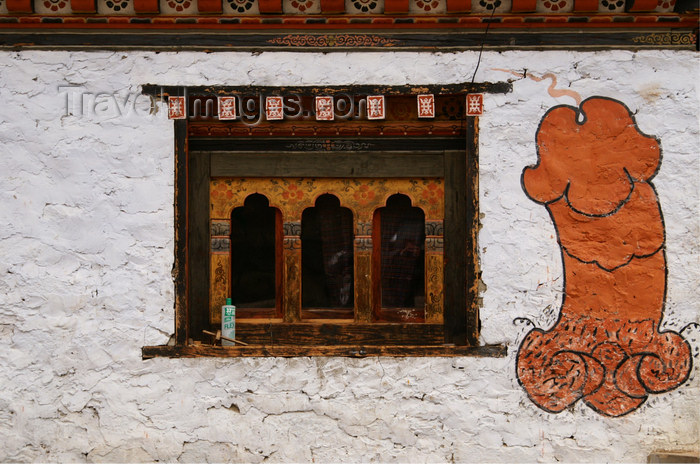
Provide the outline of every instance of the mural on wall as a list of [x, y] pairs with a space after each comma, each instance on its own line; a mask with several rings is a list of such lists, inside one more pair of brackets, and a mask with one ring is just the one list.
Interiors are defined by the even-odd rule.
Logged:
[[665, 230], [660, 206], [652, 181], [659, 167], [661, 154], [658, 140], [639, 131], [633, 116], [623, 103], [603, 96], [585, 99], [578, 107], [563, 105], [551, 108], [542, 119], [536, 137], [539, 163], [523, 169], [522, 186], [528, 197], [547, 208], [556, 229], [564, 267], [564, 296], [556, 324], [548, 330], [534, 329], [527, 334], [520, 347], [517, 358], [517, 378], [531, 400], [542, 409], [556, 414], [580, 400], [601, 414], [616, 417], [633, 411], [645, 402], [649, 394], [666, 392], [679, 386], [689, 377], [692, 362], [690, 346], [678, 332], [660, 329], [666, 290]]

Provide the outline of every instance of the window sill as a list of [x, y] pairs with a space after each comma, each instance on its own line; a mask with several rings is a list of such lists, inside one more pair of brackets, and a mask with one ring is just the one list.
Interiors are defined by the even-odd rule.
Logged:
[[507, 350], [506, 345], [467, 346], [445, 345], [380, 346], [345, 345], [323, 346], [274, 345], [255, 345], [227, 347], [199, 344], [201, 345], [171, 346], [166, 345], [154, 346], [146, 346], [142, 348], [142, 356], [144, 360], [158, 357], [181, 358], [208, 357], [292, 357], [333, 356], [361, 358], [375, 356], [406, 357], [460, 357], [464, 356], [481, 357], [494, 357], [501, 358], [506, 356]]

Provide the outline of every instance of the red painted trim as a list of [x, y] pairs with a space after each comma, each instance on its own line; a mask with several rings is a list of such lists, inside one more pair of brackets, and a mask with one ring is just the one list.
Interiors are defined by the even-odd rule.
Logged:
[[199, 13], [206, 14], [211, 14], [222, 13], [222, 0], [197, 0], [198, 4], [198, 9]]
[[658, 4], [658, 0], [633, 0], [629, 6], [628, 4], [628, 11], [633, 12], [648, 12], [654, 10]]
[[6, 5], [9, 13], [32, 13], [33, 11], [32, 4], [32, 0], [7, 0]]
[[574, 11], [578, 13], [581, 12], [598, 12], [599, 0], [574, 0]]
[[463, 12], [468, 13], [471, 11], [471, 0], [447, 0], [447, 13], [461, 13]]
[[282, 0], [258, 0], [259, 7], [260, 13], [264, 14], [267, 13], [282, 13]]
[[345, 13], [345, 0], [321, 0], [321, 11], [325, 14], [329, 13], [330, 14]]
[[385, 0], [385, 5], [384, 9], [385, 13], [392, 14], [404, 14], [408, 12], [408, 4], [409, 6], [408, 0]]
[[71, 0], [71, 8], [73, 13], [96, 13], [96, 4], [95, 0]]
[[537, 0], [512, 0], [512, 6], [511, 13], [531, 12], [535, 11], [536, 7]]
[[[159, 4], [158, 0], [134, 0], [134, 6], [136, 13], [159, 13]], [[77, 0], [71, 0], [74, 2]]]
[[[220, 23], [217, 16], [177, 16], [196, 20], [196, 24], [186, 23], [175, 23], [175, 18], [171, 16], [145, 15], [135, 16], [112, 16], [98, 15], [89, 17], [80, 15], [51, 16], [52, 19], [62, 19], [64, 23], [42, 23], [43, 15], [30, 15], [15, 15], [16, 23], [0, 22], [0, 29], [5, 30], [39, 29], [45, 31], [119, 29], [124, 31], [171, 30], [211, 30], [234, 31], [260, 30], [273, 31], [301, 30], [306, 31], [331, 31], [352, 29], [361, 30], [386, 30], [388, 25], [392, 31], [429, 30], [484, 30], [488, 24], [483, 19], [489, 19], [490, 15], [451, 16], [459, 22], [402, 23], [396, 24], [395, 19], [415, 18], [414, 16], [374, 17], [372, 23], [363, 24], [349, 23], [346, 17], [329, 17], [327, 24], [306, 24], [307, 18], [298, 16], [281, 16], [282, 24], [266, 24], [262, 22], [267, 16], [241, 18], [241, 24], [230, 24]], [[656, 14], [593, 14], [550, 15], [546, 14], [494, 15], [502, 21], [490, 23], [490, 30], [533, 29], [597, 29], [604, 30], [627, 29], [637, 30], [646, 29], [665, 29], [698, 28], [698, 15], [680, 15], [673, 13], [658, 13]], [[150, 19], [151, 23], [129, 23], [130, 19], [135, 17], [142, 19]], [[108, 23], [88, 23], [87, 18], [100, 18], [107, 19]], [[631, 21], [613, 21], [614, 17], [632, 17]], [[586, 18], [587, 22], [568, 21], [571, 18]], [[664, 21], [663, 18], [673, 18], [674, 22]], [[538, 22], [526, 21], [529, 17]], [[450, 16], [436, 16], [437, 18]]]

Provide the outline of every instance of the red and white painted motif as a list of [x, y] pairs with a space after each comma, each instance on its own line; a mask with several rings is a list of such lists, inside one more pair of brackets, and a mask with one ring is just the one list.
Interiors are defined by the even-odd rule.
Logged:
[[218, 112], [219, 116], [219, 120], [235, 120], [237, 115], [236, 114], [236, 101], [235, 97], [218, 97], [218, 104], [219, 110]]
[[418, 118], [435, 118], [435, 102], [433, 94], [427, 94], [423, 95], [417, 95], [417, 100]]
[[278, 96], [271, 96], [266, 98], [265, 104], [266, 118], [268, 120], [284, 120], [283, 107], [283, 101], [282, 97]]
[[370, 120], [374, 120], [385, 119], [385, 99], [383, 95], [377, 96], [367, 96], [367, 118]]
[[479, 116], [483, 114], [483, 94], [467, 94], [467, 116]]
[[333, 97], [329, 96], [317, 96], [315, 99], [316, 119], [320, 121], [330, 121], [334, 120], [334, 102]]
[[168, 115], [169, 119], [186, 119], [186, 108], [185, 97], [168, 97]]

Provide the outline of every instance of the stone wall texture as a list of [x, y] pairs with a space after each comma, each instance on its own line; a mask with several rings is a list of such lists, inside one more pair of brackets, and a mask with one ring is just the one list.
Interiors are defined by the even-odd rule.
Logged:
[[[347, 358], [141, 359], [141, 346], [165, 344], [173, 332], [173, 126], [160, 103], [155, 113], [140, 92], [142, 84], [193, 85], [439, 84], [471, 81], [479, 53], [185, 53], [24, 51], [0, 53], [0, 365], [0, 461], [274, 461], [466, 462], [645, 461], [650, 453], [661, 451], [699, 453], [698, 377], [700, 266], [700, 134], [697, 53], [676, 51], [484, 52], [476, 81], [513, 81], [513, 93], [485, 96], [485, 114], [480, 119], [480, 187], [481, 342], [507, 344], [507, 358]], [[667, 293], [661, 327], [681, 332], [692, 348], [694, 367], [687, 382], [671, 392], [651, 396], [641, 407], [619, 418], [604, 417], [579, 402], [555, 415], [532, 403], [516, 378], [516, 352], [532, 326], [547, 329], [555, 323], [562, 299], [563, 279], [562, 258], [548, 211], [525, 196], [520, 179], [523, 168], [537, 161], [535, 133], [546, 110], [560, 104], [577, 105], [572, 96], [548, 91], [550, 81], [529, 78], [555, 74], [558, 87], [587, 97], [600, 96], [616, 99], [629, 107], [641, 131], [659, 138], [663, 157], [654, 183], [663, 214], [666, 235]]]

